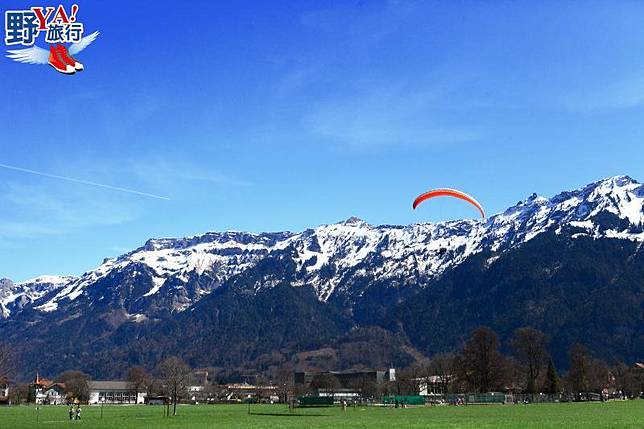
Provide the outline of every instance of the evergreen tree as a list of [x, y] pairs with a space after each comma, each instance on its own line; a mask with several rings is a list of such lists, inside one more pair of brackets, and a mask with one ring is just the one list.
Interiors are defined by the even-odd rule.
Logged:
[[547, 394], [551, 394], [552, 395], [560, 393], [561, 390], [559, 377], [553, 362], [552, 358], [550, 358], [548, 363], [546, 375], [546, 386], [545, 390]]

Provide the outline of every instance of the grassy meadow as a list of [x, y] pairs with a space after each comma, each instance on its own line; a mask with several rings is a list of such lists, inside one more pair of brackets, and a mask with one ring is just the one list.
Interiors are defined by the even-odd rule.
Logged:
[[148, 428], [160, 429], [171, 428], [400, 428], [644, 428], [644, 399], [624, 402], [592, 403], [569, 403], [551, 404], [423, 407], [400, 409], [377, 407], [362, 407], [350, 408], [345, 412], [340, 407], [300, 409], [290, 415], [285, 405], [252, 405], [250, 415], [246, 405], [180, 405], [176, 417], [163, 417], [163, 406], [105, 406], [101, 418], [101, 408], [97, 406], [84, 406], [81, 421], [69, 421], [66, 406], [42, 406], [38, 412], [33, 406], [0, 407], [0, 429], [45, 428], [63, 428], [78, 427], [115, 429]]

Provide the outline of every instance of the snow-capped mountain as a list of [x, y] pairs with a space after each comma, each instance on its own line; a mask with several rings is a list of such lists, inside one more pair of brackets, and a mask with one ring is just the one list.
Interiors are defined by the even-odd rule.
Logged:
[[470, 256], [485, 250], [499, 253], [518, 246], [546, 231], [570, 231], [574, 236], [609, 237], [644, 241], [644, 186], [626, 176], [618, 176], [596, 182], [577, 190], [561, 193], [549, 199], [535, 194], [503, 212], [484, 220], [461, 220], [438, 223], [424, 223], [405, 226], [373, 226], [357, 218], [296, 233], [286, 232], [275, 233], [213, 232], [189, 238], [149, 240], [144, 246], [114, 259], [109, 259], [97, 268], [78, 277], [43, 277], [15, 285], [9, 282], [0, 285], [0, 303], [3, 317], [11, 317], [27, 307], [42, 313], [50, 313], [89, 304], [94, 308], [122, 308], [121, 320], [142, 321], [169, 313], [184, 311], [237, 275], [253, 269], [262, 261], [277, 259], [286, 268], [254, 275], [249, 287], [255, 291], [285, 282], [293, 286], [312, 286], [319, 300], [325, 302], [331, 299], [356, 299], [377, 283], [386, 283], [387, 287], [406, 288], [423, 287], [447, 270], [460, 264]]
[[270, 253], [285, 246], [285, 240], [292, 234], [286, 233], [273, 233], [257, 234], [238, 232], [225, 232], [178, 239], [149, 239], [144, 246], [114, 259], [105, 259], [99, 267], [67, 282], [55, 292], [32, 304], [35, 310], [45, 313], [57, 312], [60, 306], [72, 306], [78, 302], [96, 302], [97, 307], [108, 306], [125, 309], [124, 319], [143, 321], [163, 313], [183, 311], [203, 296], [220, 286], [230, 277], [243, 271]]
[[552, 340], [552, 354], [558, 365], [565, 364], [570, 346], [579, 341], [607, 360], [632, 361], [641, 357], [644, 335], [642, 319], [644, 271], [644, 186], [625, 176], [617, 176], [548, 198], [534, 195], [485, 220], [464, 220], [396, 226], [373, 226], [357, 218], [302, 231], [273, 233], [215, 232], [183, 239], [151, 239], [142, 247], [110, 260], [77, 278], [43, 277], [19, 284], [0, 280], [0, 330], [5, 341], [15, 346], [24, 364], [23, 376], [42, 369], [54, 374], [77, 367], [99, 378], [120, 376], [126, 364], [153, 367], [170, 354], [181, 355], [194, 366], [232, 368], [276, 368], [285, 363], [308, 365], [308, 351], [332, 352], [342, 365], [379, 366], [385, 362], [405, 366], [422, 356], [456, 349], [469, 331], [482, 324], [494, 328], [506, 345], [514, 329], [528, 325], [543, 330]]
[[23, 282], [14, 284], [10, 279], [0, 279], [0, 315], [4, 318], [9, 317], [13, 311], [19, 311], [27, 305], [51, 293], [56, 291], [75, 279], [73, 276], [49, 276], [45, 275]]

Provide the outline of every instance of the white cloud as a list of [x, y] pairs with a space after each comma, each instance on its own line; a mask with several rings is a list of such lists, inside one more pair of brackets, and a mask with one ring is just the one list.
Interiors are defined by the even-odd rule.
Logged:
[[467, 127], [464, 120], [460, 124], [448, 123], [445, 112], [454, 106], [445, 104], [445, 100], [449, 98], [450, 83], [440, 82], [433, 85], [421, 85], [401, 84], [393, 86], [380, 83], [374, 83], [353, 92], [325, 100], [314, 107], [305, 120], [307, 124], [314, 133], [326, 137], [354, 148], [368, 148], [391, 145], [437, 145], [468, 142], [480, 138], [476, 131]]
[[70, 185], [54, 181], [44, 184], [39, 178], [40, 182], [28, 181], [23, 183], [5, 182], [0, 188], [0, 240], [6, 245], [21, 239], [27, 239], [50, 235], [58, 235], [85, 230], [100, 225], [117, 225], [132, 221], [137, 217], [140, 210], [140, 206], [129, 197], [118, 194], [92, 190], [80, 185]]

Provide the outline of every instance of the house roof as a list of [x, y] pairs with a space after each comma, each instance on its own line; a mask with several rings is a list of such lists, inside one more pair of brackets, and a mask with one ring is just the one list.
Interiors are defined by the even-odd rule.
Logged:
[[90, 381], [89, 386], [90, 390], [132, 390], [130, 384], [125, 381], [121, 381], [110, 380], [106, 381]]
[[46, 388], [45, 386], [45, 391], [52, 389], [54, 389], [60, 391], [60, 392], [64, 392], [65, 388], [65, 384], [63, 383], [53, 383], [49, 385], [48, 384]]
[[32, 384], [35, 385], [43, 387], [52, 385], [54, 382], [48, 379], [40, 377], [38, 372], [37, 372]]

